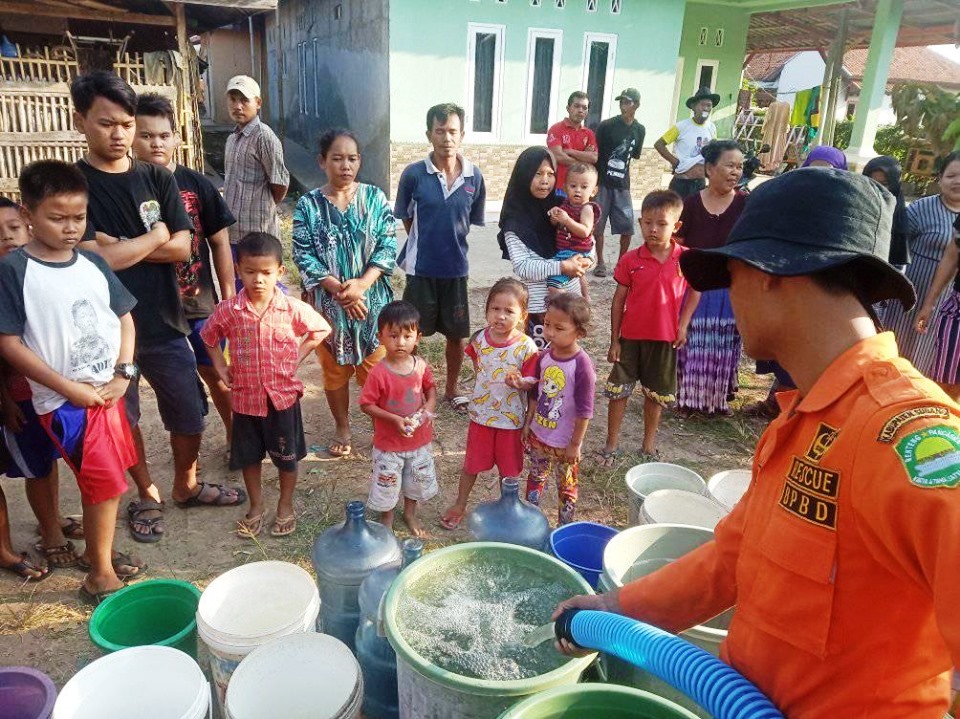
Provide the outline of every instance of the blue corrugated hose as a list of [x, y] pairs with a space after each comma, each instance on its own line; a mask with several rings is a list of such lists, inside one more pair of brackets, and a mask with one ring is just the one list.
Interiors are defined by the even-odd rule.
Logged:
[[556, 637], [571, 641], [584, 648], [606, 652], [634, 665], [668, 683], [694, 700], [718, 719], [785, 719], [783, 715], [764, 694], [738, 672], [709, 653], [679, 637], [647, 624], [613, 613], [574, 609], [565, 611], [558, 619], [555, 626]]

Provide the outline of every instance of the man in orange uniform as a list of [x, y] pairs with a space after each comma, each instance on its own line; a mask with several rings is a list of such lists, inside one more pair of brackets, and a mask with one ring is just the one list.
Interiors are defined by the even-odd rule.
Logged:
[[830, 169], [810, 168], [789, 173], [757, 188], [723, 248], [685, 252], [680, 264], [691, 285], [699, 291], [728, 287], [746, 351], [754, 358], [779, 361], [796, 381], [798, 390], [778, 394], [781, 411], [757, 444], [750, 489], [732, 513], [716, 527], [715, 540], [656, 572], [607, 595], [575, 598], [560, 605], [615, 611], [678, 633], [735, 605], [736, 612], [720, 657], [755, 683], [791, 719], [941, 719], [948, 705], [950, 667], [960, 664], [960, 416], [960, 407], [899, 355], [892, 333], [877, 334], [871, 304], [893, 298], [909, 308], [915, 299], [911, 284], [885, 262], [894, 199], [866, 177]]

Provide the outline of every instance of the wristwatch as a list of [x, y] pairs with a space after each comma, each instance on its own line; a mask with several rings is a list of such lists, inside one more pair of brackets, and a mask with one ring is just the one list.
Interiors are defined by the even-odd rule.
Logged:
[[131, 362], [129, 363], [118, 363], [115, 367], [115, 375], [127, 380], [130, 381], [137, 379], [140, 375], [140, 370], [137, 364]]

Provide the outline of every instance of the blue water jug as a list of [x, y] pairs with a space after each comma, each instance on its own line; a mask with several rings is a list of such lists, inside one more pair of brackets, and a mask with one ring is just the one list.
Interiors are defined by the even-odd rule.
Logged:
[[361, 617], [356, 636], [356, 654], [363, 673], [364, 685], [363, 715], [367, 719], [399, 719], [396, 655], [385, 636], [379, 615], [382, 598], [401, 571], [422, 555], [424, 546], [421, 540], [409, 537], [402, 543], [402, 562], [392, 562], [373, 571], [362, 583], [359, 594]]
[[365, 520], [365, 504], [359, 500], [346, 503], [346, 518], [344, 522], [328, 529], [315, 539], [312, 551], [312, 563], [317, 576], [321, 602], [318, 630], [336, 637], [353, 650], [360, 612], [358, 598], [360, 585], [373, 570], [387, 563], [399, 561], [401, 555], [399, 543], [391, 530], [383, 525]]
[[549, 521], [540, 508], [519, 498], [519, 478], [504, 478], [501, 483], [501, 497], [496, 500], [481, 503], [467, 515], [467, 530], [475, 541], [491, 541], [515, 544], [539, 550], [546, 551], [550, 533]]

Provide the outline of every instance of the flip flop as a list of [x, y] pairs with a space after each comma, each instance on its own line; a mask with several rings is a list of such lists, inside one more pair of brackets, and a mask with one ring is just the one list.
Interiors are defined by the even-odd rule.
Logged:
[[[20, 578], [26, 583], [38, 583], [48, 578], [54, 572], [51, 568], [38, 566], [29, 560], [26, 553], [21, 553], [21, 561], [5, 566], [0, 566], [0, 569], [14, 574]], [[40, 576], [33, 576], [30, 572], [39, 572]]]
[[613, 467], [622, 455], [622, 451], [618, 449], [614, 450], [608, 450], [604, 449], [597, 452], [598, 464], [603, 467], [608, 468]]
[[453, 397], [446, 397], [444, 400], [449, 407], [459, 414], [465, 415], [468, 414], [470, 399], [467, 397], [462, 395], [458, 395]]
[[297, 519], [295, 515], [291, 515], [290, 517], [282, 518], [276, 517], [274, 522], [270, 530], [270, 535], [273, 537], [282, 537], [290, 535], [296, 530], [297, 524]]
[[245, 517], [237, 521], [237, 526], [236, 533], [238, 537], [251, 539], [259, 536], [262, 531], [263, 526], [264, 512], [250, 518]]
[[78, 594], [78, 598], [83, 605], [91, 606], [95, 608], [109, 596], [119, 591], [123, 587], [103, 592], [92, 592], [87, 589], [85, 585], [81, 584]]
[[41, 543], [37, 543], [34, 548], [43, 555], [47, 562], [48, 566], [56, 568], [72, 568], [78, 566], [80, 557], [71, 541], [67, 541], [65, 544], [48, 547], [44, 547]]
[[[112, 566], [118, 578], [122, 581], [126, 581], [139, 576], [145, 573], [147, 569], [147, 564], [141, 561], [136, 561], [128, 555], [118, 551], [114, 551], [112, 555]], [[85, 571], [90, 571], [90, 565], [82, 555], [78, 559], [77, 566]], [[129, 567], [133, 567], [133, 571], [130, 571]]]
[[352, 447], [349, 441], [346, 442], [337, 440], [333, 442], [327, 449], [328, 454], [334, 457], [345, 458], [350, 456], [352, 451]]
[[[203, 507], [224, 507], [235, 506], [244, 503], [247, 499], [247, 495], [244, 489], [238, 488], [229, 488], [221, 484], [198, 482], [198, 491], [195, 495], [184, 501], [175, 501], [176, 506], [180, 508]], [[218, 496], [211, 501], [205, 501], [199, 498], [203, 494], [204, 488], [215, 488], [218, 492]], [[228, 501], [221, 501], [228, 496], [229, 489], [234, 489], [237, 494], [236, 498]]]
[[[147, 511], [164, 511], [164, 503], [151, 500], [133, 500], [127, 505], [128, 525], [133, 539], [138, 542], [145, 543], [155, 543], [161, 541], [165, 530], [163, 516], [148, 518], [141, 518], [140, 513]], [[137, 525], [147, 526], [147, 531], [138, 531]]]
[[458, 529], [464, 518], [465, 513], [459, 513], [448, 511], [440, 520], [441, 527], [452, 531]]

